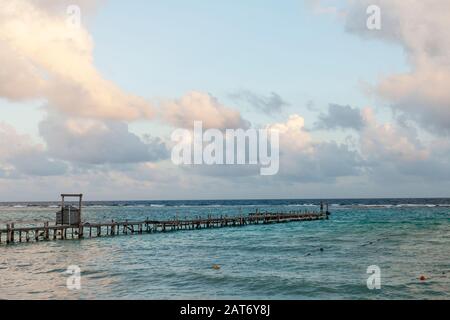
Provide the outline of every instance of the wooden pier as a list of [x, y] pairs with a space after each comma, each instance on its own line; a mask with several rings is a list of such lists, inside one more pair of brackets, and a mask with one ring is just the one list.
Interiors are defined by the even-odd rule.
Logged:
[[194, 230], [210, 228], [236, 227], [240, 226], [303, 221], [325, 220], [329, 217], [328, 209], [325, 213], [321, 208], [321, 212], [294, 212], [282, 213], [264, 212], [266, 213], [257, 212], [244, 216], [227, 216], [199, 218], [193, 219], [154, 220], [117, 222], [113, 221], [105, 223], [81, 223], [77, 226], [71, 225], [51, 225], [47, 222], [43, 223], [42, 226], [32, 227], [15, 227], [14, 223], [7, 224], [5, 229], [0, 229], [0, 244], [10, 244], [24, 242], [34, 242], [55, 240], [76, 239], [91, 238], [107, 236], [113, 237], [121, 235], [166, 232], [180, 230]]

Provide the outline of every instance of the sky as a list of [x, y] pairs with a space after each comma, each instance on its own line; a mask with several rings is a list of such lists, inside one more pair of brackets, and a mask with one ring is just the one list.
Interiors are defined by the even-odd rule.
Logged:
[[[0, 201], [55, 200], [60, 193], [84, 193], [89, 200], [319, 198], [448, 197], [450, 188], [450, 13], [450, 2], [442, 0], [359, 0], [214, 1], [200, 0], [133, 1], [105, 0], [0, 0]], [[192, 129], [194, 121], [202, 121], [206, 127], [222, 130], [237, 128], [276, 128], [280, 130], [280, 170], [275, 176], [262, 176], [250, 166], [177, 166], [171, 160], [171, 133], [178, 128]], [[380, 28], [372, 30], [367, 27], [369, 5], [379, 8]]]

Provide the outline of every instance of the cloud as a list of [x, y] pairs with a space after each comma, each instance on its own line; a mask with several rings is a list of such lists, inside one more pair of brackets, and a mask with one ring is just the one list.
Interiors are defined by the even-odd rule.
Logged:
[[[432, 0], [427, 1], [417, 0], [406, 1], [402, 0], [350, 0], [346, 21], [346, 28], [349, 32], [354, 33], [366, 38], [374, 38], [396, 43], [402, 46], [407, 56], [412, 71], [406, 73], [389, 75], [381, 80], [374, 88], [375, 92], [381, 97], [392, 103], [394, 109], [403, 113], [431, 132], [450, 134], [450, 91], [448, 87], [450, 80], [450, 22], [450, 1]], [[381, 30], [368, 30], [366, 26], [366, 8], [370, 5], [378, 5], [381, 9]]]
[[30, 136], [18, 134], [12, 126], [0, 122], [0, 170], [4, 178], [8, 177], [12, 178], [19, 177], [23, 175], [40, 176], [46, 176], [61, 175], [67, 172], [67, 166], [64, 162], [50, 158], [46, 152], [44, 146], [34, 143]]
[[[88, 31], [81, 26], [78, 28], [70, 27], [66, 21], [68, 17], [65, 11], [56, 10], [50, 1], [10, 0], [0, 0], [0, 64], [2, 68], [0, 72], [0, 96], [10, 100], [16, 101], [32, 99], [44, 99], [51, 107], [67, 114], [86, 117], [122, 120], [132, 120], [142, 118], [151, 118], [154, 114], [152, 106], [143, 99], [125, 92], [102, 76], [93, 64], [93, 42]], [[87, 5], [87, 1], [81, 1], [81, 5]]]
[[372, 108], [365, 108], [363, 111], [363, 115], [366, 125], [360, 136], [361, 143], [360, 141], [362, 151], [367, 157], [373, 161], [385, 161], [387, 160], [400, 163], [407, 161], [426, 159], [429, 155], [426, 149], [422, 147], [417, 137], [408, 131], [388, 123], [380, 124], [377, 122]]
[[[324, 140], [305, 129], [305, 119], [299, 115], [293, 115], [284, 121], [266, 125], [280, 131], [281, 154], [279, 175], [261, 178], [258, 167], [226, 166], [176, 168], [169, 162], [167, 146], [161, 138], [140, 137], [130, 131], [126, 122], [141, 119], [151, 119], [155, 113], [172, 126], [191, 129], [195, 120], [203, 121], [204, 128], [250, 128], [250, 123], [243, 119], [239, 111], [222, 103], [211, 94], [193, 91], [176, 100], [166, 99], [158, 110], [140, 97], [128, 93], [104, 77], [94, 65], [94, 43], [88, 31], [82, 27], [76, 30], [67, 27], [65, 7], [70, 4], [80, 4], [83, 14], [94, 12], [98, 1], [82, 0], [37, 0], [0, 1], [0, 97], [15, 101], [40, 99], [46, 101], [48, 115], [39, 128], [45, 144], [40, 144], [5, 124], [0, 124], [0, 195], [14, 197], [27, 191], [36, 199], [66, 191], [85, 192], [97, 198], [174, 198], [183, 193], [186, 197], [258, 195], [260, 190], [273, 197], [295, 194], [298, 186], [307, 185], [303, 190], [316, 190], [316, 196], [329, 186], [339, 189], [343, 180], [360, 182], [366, 180], [385, 192], [386, 188], [396, 189], [404, 180], [411, 184], [403, 191], [418, 190], [423, 193], [423, 183], [428, 181], [431, 190], [438, 191], [450, 181], [450, 144], [447, 135], [450, 131], [450, 94], [447, 87], [450, 80], [449, 1], [389, 0], [350, 0], [342, 7], [332, 5], [318, 6], [319, 1], [310, 0], [317, 12], [335, 15], [345, 20], [346, 30], [364, 38], [380, 39], [401, 45], [411, 66], [411, 71], [386, 76], [372, 89], [406, 119], [415, 121], [425, 128], [444, 135], [422, 138], [418, 131], [404, 123], [384, 123], [377, 121], [371, 108], [362, 110], [343, 105], [330, 105], [327, 111], [320, 114], [316, 126], [323, 129], [354, 129], [355, 144]], [[289, 104], [275, 92], [262, 95], [243, 89], [230, 97], [236, 101], [245, 103], [266, 114], [276, 114]], [[369, 32], [366, 27], [366, 7], [377, 3], [382, 8], [382, 30]], [[363, 186], [352, 182], [353, 191], [360, 192]], [[309, 110], [316, 110], [310, 103]]]
[[277, 130], [280, 135], [280, 149], [285, 150], [292, 150], [299, 151], [307, 153], [311, 153], [313, 150], [311, 149], [312, 143], [312, 138], [310, 134], [305, 129], [305, 122], [304, 118], [297, 114], [289, 115], [288, 121], [280, 123], [275, 123], [268, 125], [269, 129]]
[[50, 159], [46, 153], [38, 150], [30, 150], [30, 151], [15, 155], [15, 156], [9, 159], [14, 166], [16, 170], [22, 174], [26, 175], [37, 176], [57, 176], [62, 175], [66, 173], [68, 169], [68, 165], [63, 162], [58, 160]]
[[205, 129], [211, 128], [222, 129], [247, 128], [250, 126], [249, 122], [243, 119], [238, 111], [223, 105], [212, 95], [200, 92], [194, 91], [187, 94], [180, 99], [171, 101], [164, 101], [161, 106], [160, 113], [161, 118], [176, 127], [185, 128], [193, 128], [194, 121], [202, 121]]
[[364, 130], [360, 134], [360, 141], [362, 153], [368, 156], [373, 161], [386, 161], [400, 163], [407, 161], [424, 160], [430, 155], [426, 149], [420, 142], [415, 131], [408, 130], [405, 128], [399, 127], [389, 123], [379, 124], [374, 116], [373, 109], [366, 107], [363, 111], [363, 117], [366, 125]]
[[129, 131], [126, 123], [118, 121], [106, 120], [98, 120], [68, 117], [59, 114], [51, 114], [39, 124], [39, 132], [46, 142], [49, 154], [53, 157], [71, 162], [89, 164], [122, 163], [132, 163], [156, 161], [167, 158], [170, 155], [164, 142], [157, 138], [148, 137], [144, 140]]
[[317, 129], [333, 130], [334, 129], [348, 129], [361, 130], [364, 125], [364, 121], [358, 108], [352, 108], [350, 105], [344, 106], [336, 104], [330, 104], [328, 108], [328, 114], [321, 113], [317, 122], [315, 123], [314, 128]]
[[291, 115], [287, 121], [283, 123], [276, 123], [269, 126], [269, 128], [279, 130], [280, 134], [280, 174], [278, 179], [287, 181], [300, 183], [305, 182], [322, 182], [329, 183], [333, 182], [338, 178], [348, 176], [358, 176], [361, 172], [362, 163], [360, 157], [356, 151], [352, 150], [346, 145], [337, 143], [333, 141], [317, 141], [310, 133], [305, 130], [305, 121], [300, 115]]
[[240, 90], [240, 91], [230, 94], [230, 98], [237, 102], [243, 102], [248, 104], [254, 108], [255, 110], [263, 112], [270, 115], [276, 113], [280, 113], [284, 107], [289, 106], [289, 105], [278, 93], [272, 92], [267, 96], [257, 94], [249, 90]]
[[361, 131], [359, 139], [361, 154], [365, 161], [367, 170], [371, 177], [380, 182], [392, 181], [396, 183], [406, 180], [419, 181], [450, 181], [450, 145], [449, 140], [440, 138], [424, 143], [419, 139], [417, 130], [403, 124], [399, 125], [388, 123], [378, 123], [371, 108], [365, 108], [362, 113], [365, 123], [365, 128]]
[[[183, 180], [174, 173], [163, 167], [147, 163], [132, 165], [129, 169], [98, 166], [85, 170], [69, 171], [63, 175], [33, 177], [25, 175], [14, 177], [2, 175], [0, 166], [0, 201], [34, 201], [51, 200], [58, 201], [58, 196], [61, 192], [74, 193], [84, 192], [88, 200], [102, 200], [109, 199], [113, 200], [166, 199], [177, 198], [176, 192], [183, 188]], [[187, 184], [186, 189], [191, 191], [191, 186]]]
[[34, 2], [37, 6], [47, 11], [58, 14], [62, 12], [66, 14], [67, 7], [75, 5], [80, 7], [81, 11], [83, 15], [90, 14], [96, 11], [97, 8], [105, 2], [105, 0], [60, 0], [56, 1], [52, 0], [38, 0]]
[[[247, 183], [249, 187], [264, 183], [269, 184], [273, 186], [280, 182], [300, 183], [321, 182], [332, 183], [339, 177], [359, 175], [361, 164], [360, 158], [356, 151], [352, 151], [348, 146], [331, 141], [319, 141], [314, 139], [310, 132], [306, 131], [304, 118], [294, 113], [284, 122], [268, 124], [263, 129], [270, 130], [275, 130], [279, 132], [280, 152], [280, 158], [279, 173], [270, 177], [260, 177], [260, 164], [254, 165], [189, 165], [180, 167], [184, 176], [196, 176], [213, 177], [236, 183]], [[244, 152], [248, 153], [248, 143]]]
[[[359, 116], [356, 140], [342, 143], [330, 140], [321, 140], [314, 137], [313, 132], [306, 131], [303, 118], [298, 115], [291, 115], [285, 123], [276, 123], [268, 126], [280, 130], [280, 173], [273, 178], [279, 181], [286, 181], [294, 183], [312, 183], [335, 184], [338, 179], [353, 177], [368, 177], [377, 184], [389, 182], [398, 185], [404, 180], [412, 183], [425, 182], [450, 182], [450, 142], [445, 138], [438, 138], [427, 141], [420, 140], [418, 131], [404, 123], [380, 123], [376, 118], [372, 108], [365, 108], [357, 112]], [[357, 109], [350, 108], [354, 114]]]
[[182, 174], [191, 175], [195, 175], [213, 177], [219, 178], [225, 180], [231, 180], [235, 182], [240, 181], [247, 181], [252, 180], [252, 178], [260, 176], [260, 165], [251, 165], [247, 164], [243, 165], [209, 165], [203, 164], [205, 165], [197, 165], [181, 166]]

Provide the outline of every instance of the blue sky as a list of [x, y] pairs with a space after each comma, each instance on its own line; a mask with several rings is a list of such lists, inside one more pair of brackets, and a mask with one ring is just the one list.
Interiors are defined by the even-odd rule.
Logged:
[[[232, 104], [227, 95], [239, 89], [247, 89], [264, 95], [273, 91], [279, 93], [290, 105], [278, 119], [295, 112], [313, 118], [306, 106], [311, 101], [319, 108], [325, 108], [329, 103], [348, 104], [357, 107], [374, 105], [374, 99], [364, 93], [361, 83], [372, 83], [385, 74], [404, 71], [408, 69], [402, 49], [399, 45], [376, 41], [359, 39], [345, 32], [344, 27], [334, 16], [316, 16], [304, 1], [285, 1], [281, 7], [279, 1], [212, 2], [208, 1], [135, 1], [132, 6], [124, 6], [122, 1], [110, 1], [98, 13], [89, 27], [95, 40], [95, 63], [104, 75], [129, 91], [151, 99], [157, 97], [178, 97], [192, 90], [198, 90], [210, 93], [219, 98], [227, 104]], [[144, 133], [149, 130], [148, 124], [132, 124], [134, 132]], [[264, 123], [266, 116], [253, 112], [248, 115], [255, 122]], [[378, 111], [382, 117], [389, 117], [390, 111], [382, 108]], [[153, 125], [151, 130], [158, 130], [159, 126]], [[246, 107], [241, 111], [246, 115]]]
[[361, 40], [345, 32], [343, 27], [334, 17], [314, 15], [302, 1], [285, 1], [281, 7], [279, 1], [213, 2], [207, 1], [135, 1], [133, 6], [124, 6], [121, 1], [110, 1], [96, 16], [90, 28], [96, 41], [95, 52], [96, 64], [103, 74], [127, 90], [149, 98], [161, 96], [180, 96], [193, 89], [209, 92], [223, 99], [233, 90], [244, 88], [263, 93], [274, 91], [280, 94], [296, 108], [302, 109], [309, 100], [315, 101], [318, 106], [325, 106], [330, 102], [362, 106], [374, 102], [361, 92], [359, 81], [373, 82], [383, 74], [408, 70], [402, 49], [397, 45], [375, 41]]
[[[440, 8], [425, 8], [416, 0], [411, 7], [400, 1], [377, 0], [386, 22], [378, 33], [370, 32], [358, 21], [367, 19], [365, 9], [372, 2], [306, 0], [266, 1], [210, 1], [202, 0], [136, 1], [126, 2], [117, 0], [97, 1], [75, 0], [81, 9], [82, 26], [80, 34], [64, 33], [67, 0], [56, 5], [48, 1], [15, 0], [15, 6], [0, 27], [0, 46], [4, 46], [6, 54], [0, 56], [0, 63], [12, 67], [0, 75], [0, 138], [6, 151], [0, 154], [0, 201], [14, 198], [17, 191], [25, 189], [36, 199], [49, 199], [53, 193], [86, 191], [95, 199], [196, 198], [277, 197], [339, 197], [444, 196], [449, 185], [449, 141], [445, 121], [449, 120], [447, 96], [436, 91], [442, 87], [441, 82], [422, 84], [422, 78], [433, 79], [433, 75], [447, 76], [447, 68], [440, 68], [442, 61], [450, 60], [448, 50], [441, 39], [447, 31], [437, 34], [433, 31], [447, 23], [439, 14]], [[254, 127], [277, 126], [287, 129], [282, 139], [282, 170], [278, 177], [264, 179], [239, 172], [227, 175], [220, 166], [211, 170], [176, 168], [170, 161], [170, 133], [188, 119], [198, 107], [187, 103], [193, 96], [206, 105], [202, 121], [211, 121], [224, 111], [222, 123], [232, 125], [230, 115], [237, 115]], [[286, 102], [267, 114], [253, 104], [257, 100], [269, 104], [272, 95]], [[440, 60], [428, 52], [429, 43], [435, 40]], [[39, 161], [23, 163], [24, 154], [33, 154]], [[414, 37], [416, 25], [426, 26], [419, 37]], [[22, 24], [23, 30], [11, 29], [12, 22]], [[128, 189], [125, 193], [117, 191], [122, 185]], [[35, 20], [29, 20], [28, 12], [34, 13]], [[310, 142], [298, 145], [299, 138]], [[83, 157], [76, 153], [83, 149]]]

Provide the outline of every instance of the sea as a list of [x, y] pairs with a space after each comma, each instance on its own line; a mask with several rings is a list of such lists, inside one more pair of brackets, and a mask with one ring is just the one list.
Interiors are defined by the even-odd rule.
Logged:
[[[182, 231], [77, 240], [53, 241], [10, 245], [0, 244], [0, 299], [270, 299], [281, 300], [356, 299], [450, 299], [450, 199], [351, 199], [327, 200], [331, 214], [330, 220]], [[257, 210], [261, 212], [318, 211], [321, 200], [293, 199], [289, 200], [219, 200], [197, 201], [112, 201], [84, 203], [83, 220], [89, 222], [184, 218], [249, 214]], [[39, 225], [46, 221], [54, 221], [59, 202], [31, 202], [27, 203], [0, 203], [0, 229], [4, 228], [6, 223], [14, 222], [18, 225]]]

